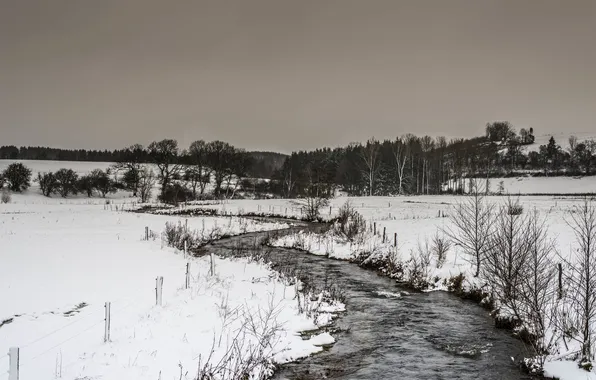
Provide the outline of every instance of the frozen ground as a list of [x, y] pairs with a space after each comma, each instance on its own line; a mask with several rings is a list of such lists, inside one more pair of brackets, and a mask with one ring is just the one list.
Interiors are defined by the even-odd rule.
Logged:
[[[281, 363], [322, 350], [321, 345], [334, 341], [327, 333], [304, 341], [297, 333], [325, 324], [340, 305], [320, 308], [321, 314], [308, 317], [299, 314], [294, 289], [265, 265], [242, 260], [232, 261], [215, 258], [215, 276], [209, 276], [209, 258], [185, 259], [182, 253], [162, 246], [160, 239], [143, 241], [145, 225], [153, 231], [162, 231], [166, 221], [184, 220], [175, 217], [117, 212], [96, 199], [96, 204], [85, 199], [49, 199], [30, 194], [13, 196], [12, 204], [0, 205], [0, 300], [0, 321], [8, 321], [0, 329], [0, 379], [7, 378], [8, 358], [4, 355], [12, 345], [21, 349], [21, 380], [60, 378], [67, 379], [166, 379], [193, 378], [201, 358], [204, 362], [216, 340], [212, 361], [218, 361], [231, 346], [235, 334], [242, 332], [246, 345], [242, 351], [248, 352], [248, 343], [255, 345], [254, 335], [269, 327], [280, 325], [271, 340], [272, 346], [268, 355]], [[217, 225], [227, 233], [238, 233], [243, 226], [252, 231], [284, 227], [275, 223], [242, 223], [236, 218], [188, 218], [188, 228], [201, 229], [205, 219], [207, 229]], [[111, 343], [104, 344], [104, 304], [111, 301]], [[252, 330], [246, 328], [247, 316], [263, 315], [272, 308], [275, 314], [266, 324], [258, 318]], [[155, 306], [156, 276], [164, 276], [163, 307]], [[191, 269], [191, 289], [184, 290], [187, 261]]]

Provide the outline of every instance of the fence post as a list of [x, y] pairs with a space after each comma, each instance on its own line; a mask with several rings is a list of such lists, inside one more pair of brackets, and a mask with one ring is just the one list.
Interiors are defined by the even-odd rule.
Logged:
[[186, 260], [187, 254], [187, 240], [185, 240], [184, 243], [184, 257]]
[[386, 227], [383, 227], [383, 243], [385, 243], [386, 239]]
[[563, 292], [562, 285], [562, 265], [560, 262], [558, 265], [558, 299], [562, 299]]
[[214, 269], [215, 271], [214, 264], [214, 257], [213, 253], [210, 253], [210, 275], [212, 276], [215, 274]]
[[19, 372], [20, 362], [19, 364], [20, 358], [20, 351], [18, 347], [11, 347], [9, 350], [9, 359], [10, 363], [9, 368], [9, 380], [19, 380]]
[[189, 289], [190, 285], [190, 262], [187, 262], [186, 267], [185, 285], [185, 289]]
[[332, 206], [330, 206], [329, 213], [330, 216], [332, 213]]
[[163, 282], [163, 278], [162, 276], [158, 276], [156, 279], [156, 304], [157, 306], [161, 306], [162, 304], [162, 292]]
[[376, 222], [374, 222], [373, 229], [373, 233], [376, 237], [377, 231], [376, 226]]
[[394, 233], [394, 247], [397, 247], [397, 233]]
[[148, 241], [149, 239], [149, 228], [147, 225], [145, 228], [145, 240]]
[[106, 343], [110, 341], [110, 337], [111, 317], [111, 302], [106, 302], [105, 305], [105, 320], [104, 339], [104, 343]]

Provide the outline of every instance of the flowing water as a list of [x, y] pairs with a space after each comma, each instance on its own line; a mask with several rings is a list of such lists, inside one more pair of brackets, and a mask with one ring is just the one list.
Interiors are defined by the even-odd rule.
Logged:
[[[406, 293], [391, 280], [347, 262], [333, 260], [288, 249], [273, 248], [268, 258], [275, 264], [295, 266], [308, 273], [312, 281], [319, 282], [327, 281], [336, 285], [343, 291], [346, 298], [347, 310], [334, 323], [333, 328], [339, 329], [333, 335], [337, 341], [330, 349], [296, 363], [284, 365], [276, 375], [275, 379], [413, 379], [450, 379], [500, 380], [527, 379], [512, 362], [512, 357], [523, 354], [523, 344], [504, 331], [496, 329], [487, 311], [474, 304], [444, 292]], [[256, 238], [267, 233], [257, 233], [218, 241], [211, 246], [209, 250], [224, 257], [233, 247], [253, 245]]]

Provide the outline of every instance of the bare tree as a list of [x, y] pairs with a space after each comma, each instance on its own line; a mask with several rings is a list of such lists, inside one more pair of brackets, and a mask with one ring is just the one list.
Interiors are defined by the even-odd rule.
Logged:
[[124, 150], [119, 161], [115, 164], [113, 166], [116, 171], [124, 171], [124, 181], [129, 190], [133, 191], [133, 196], [137, 195], [140, 174], [142, 170], [142, 163], [145, 162], [147, 153], [141, 144], [134, 144]]
[[177, 141], [172, 139], [165, 139], [161, 141], [152, 142], [148, 147], [149, 156], [157, 166], [159, 171], [159, 178], [161, 186], [161, 196], [164, 197], [167, 189], [175, 175], [179, 173], [183, 166], [179, 162], [179, 150]]
[[482, 271], [484, 277], [491, 285], [498, 300], [503, 305], [508, 307], [519, 321], [523, 320], [520, 314], [520, 293], [522, 281], [528, 266], [529, 254], [531, 247], [528, 241], [528, 219], [520, 210], [520, 206], [517, 200], [507, 197], [506, 203], [502, 206], [495, 220], [494, 230], [490, 237], [489, 246], [486, 253], [485, 264]]
[[222, 190], [222, 185], [224, 181], [231, 173], [233, 157], [236, 149], [231, 145], [222, 141], [213, 141], [208, 143], [206, 147], [207, 151], [206, 155], [208, 164], [213, 171], [215, 182], [215, 187], [214, 192], [216, 196], [221, 196]]
[[138, 189], [138, 193], [141, 203], [145, 203], [151, 198], [152, 190], [156, 183], [156, 179], [153, 171], [148, 168], [144, 168], [141, 172], [139, 178]]
[[404, 192], [403, 188], [405, 179], [404, 175], [404, 171], [406, 164], [408, 160], [409, 148], [402, 139], [398, 138], [394, 144], [394, 148], [393, 153], [395, 161], [397, 175], [398, 185], [398, 194], [402, 195]]
[[452, 220], [454, 225], [445, 230], [446, 234], [453, 240], [455, 244], [460, 246], [464, 252], [468, 256], [467, 260], [475, 265], [475, 277], [479, 276], [483, 260], [489, 247], [491, 236], [491, 226], [494, 217], [493, 212], [495, 206], [487, 202], [483, 193], [474, 179], [470, 195], [466, 196], [465, 200], [461, 202], [454, 208]]
[[369, 194], [370, 197], [374, 194], [376, 179], [381, 167], [381, 161], [379, 155], [379, 146], [378, 142], [373, 138], [366, 142], [368, 143], [363, 147], [361, 157], [364, 164], [364, 168], [363, 170], [365, 178], [367, 178]]
[[571, 272], [567, 278], [569, 285], [573, 292], [568, 293], [570, 300], [570, 317], [579, 330], [579, 340], [581, 344], [581, 357], [582, 363], [590, 363], [594, 358], [594, 336], [596, 325], [596, 208], [587, 198], [581, 206], [575, 206], [571, 209], [567, 222], [575, 234], [577, 247], [570, 257], [569, 264]]
[[186, 171], [186, 174], [192, 182], [193, 197], [197, 197], [197, 188], [198, 186], [200, 196], [204, 194], [207, 185], [210, 181], [212, 171], [208, 164], [208, 144], [202, 140], [197, 140], [190, 144], [188, 153], [190, 166]]

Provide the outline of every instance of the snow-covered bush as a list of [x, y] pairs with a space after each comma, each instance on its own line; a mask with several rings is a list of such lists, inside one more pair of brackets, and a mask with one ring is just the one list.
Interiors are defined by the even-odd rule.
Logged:
[[2, 189], [0, 195], [0, 201], [5, 204], [10, 203], [11, 201], [11, 195], [10, 191], [6, 189]]

